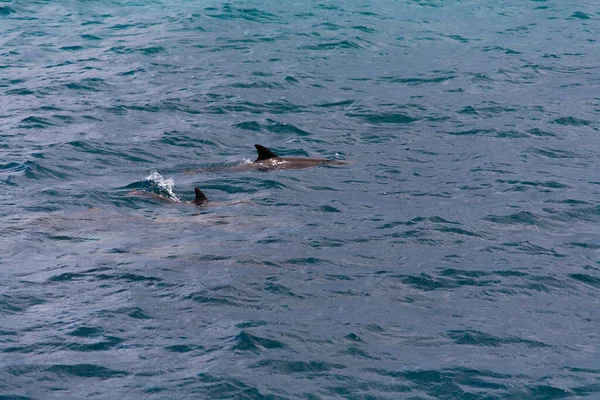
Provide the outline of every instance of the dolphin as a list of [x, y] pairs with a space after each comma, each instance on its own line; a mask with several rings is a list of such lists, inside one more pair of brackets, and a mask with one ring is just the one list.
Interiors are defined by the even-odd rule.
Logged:
[[260, 169], [298, 169], [307, 168], [319, 165], [346, 165], [351, 163], [344, 161], [319, 158], [289, 157], [281, 157], [262, 145], [255, 144], [258, 154], [257, 158], [253, 163]]
[[347, 165], [352, 163], [347, 161], [318, 158], [292, 157], [283, 157], [279, 156], [267, 148], [259, 144], [255, 144], [258, 154], [257, 158], [254, 162], [248, 163], [243, 163], [231, 166], [223, 166], [221, 165], [213, 167], [190, 170], [185, 171], [185, 174], [189, 175], [201, 172], [230, 171], [237, 171], [257, 169], [264, 171], [279, 169], [299, 169], [308, 168], [320, 165]]
[[195, 196], [194, 200], [188, 201], [182, 201], [168, 197], [158, 194], [152, 193], [142, 190], [133, 190], [127, 194], [129, 196], [148, 196], [160, 200], [171, 203], [192, 204], [199, 206], [206, 206], [209, 201], [206, 196], [199, 188], [195, 187]]
[[126, 195], [129, 196], [140, 196], [149, 197], [169, 203], [176, 204], [192, 204], [200, 207], [215, 206], [229, 206], [243, 204], [255, 205], [254, 202], [246, 200], [236, 200], [224, 202], [210, 202], [206, 196], [199, 188], [195, 187], [195, 198], [190, 201], [182, 201], [176, 198], [169, 197], [158, 194], [148, 192], [144, 190], [133, 190]]

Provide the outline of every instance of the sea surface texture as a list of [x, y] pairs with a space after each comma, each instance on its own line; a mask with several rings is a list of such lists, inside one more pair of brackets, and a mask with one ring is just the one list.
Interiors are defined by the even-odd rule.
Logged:
[[[364, 399], [600, 399], [600, 8], [592, 0], [411, 0], [219, 1], [133, 0], [0, 0], [0, 399]], [[314, 157], [352, 161], [347, 165], [268, 171], [252, 168], [258, 143], [285, 157]], [[191, 204], [196, 186], [211, 200], [204, 208]]]

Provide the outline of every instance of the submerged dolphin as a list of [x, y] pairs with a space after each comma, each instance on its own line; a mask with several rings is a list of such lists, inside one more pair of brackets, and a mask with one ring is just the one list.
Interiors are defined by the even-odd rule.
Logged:
[[127, 194], [130, 196], [142, 196], [149, 197], [169, 203], [180, 204], [192, 204], [198, 206], [204, 207], [209, 206], [229, 206], [234, 205], [245, 204], [256, 205], [252, 201], [244, 200], [236, 200], [224, 202], [210, 202], [203, 192], [199, 188], [195, 187], [195, 196], [194, 200], [188, 201], [182, 201], [176, 198], [168, 197], [158, 194], [152, 193], [142, 190], [133, 190]]
[[257, 159], [253, 162], [258, 168], [273, 169], [296, 169], [307, 168], [319, 165], [346, 165], [351, 163], [345, 161], [316, 158], [290, 157], [281, 157], [262, 145], [255, 144], [255, 148], [257, 149], [258, 155]]
[[161, 195], [141, 190], [134, 190], [128, 193], [128, 196], [148, 196], [154, 198], [171, 203], [194, 204], [198, 206], [205, 206], [209, 201], [205, 195], [199, 188], [195, 187], [195, 196], [194, 200], [188, 201], [182, 201]]

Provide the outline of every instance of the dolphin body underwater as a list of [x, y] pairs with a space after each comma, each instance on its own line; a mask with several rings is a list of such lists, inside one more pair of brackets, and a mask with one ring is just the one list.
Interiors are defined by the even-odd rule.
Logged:
[[127, 196], [148, 197], [168, 203], [174, 204], [195, 205], [200, 207], [217, 206], [230, 206], [246, 204], [247, 205], [255, 205], [254, 202], [247, 200], [235, 200], [223, 202], [217, 202], [209, 201], [206, 196], [199, 188], [195, 187], [195, 198], [190, 201], [184, 201], [159, 194], [153, 193], [143, 190], [133, 190], [127, 194]]
[[277, 155], [267, 148], [259, 144], [255, 144], [255, 148], [257, 149], [258, 155], [257, 159], [251, 164], [260, 169], [297, 169], [308, 168], [320, 165], [347, 165], [351, 162], [346, 161], [317, 158], [293, 157], [282, 157]]
[[152, 193], [142, 190], [134, 190], [129, 193], [128, 192], [128, 196], [140, 196], [151, 197], [163, 201], [170, 203], [193, 204], [199, 206], [204, 206], [208, 205], [209, 201], [205, 195], [199, 188], [195, 187], [195, 196], [194, 200], [188, 201], [181, 201], [174, 199], [158, 194]]

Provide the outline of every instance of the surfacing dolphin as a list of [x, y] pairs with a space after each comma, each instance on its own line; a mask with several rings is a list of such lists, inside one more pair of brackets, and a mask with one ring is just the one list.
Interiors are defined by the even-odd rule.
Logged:
[[352, 163], [348, 161], [335, 160], [320, 158], [290, 157], [283, 157], [279, 156], [267, 148], [259, 144], [255, 144], [258, 154], [257, 159], [253, 162], [245, 162], [230, 166], [218, 166], [185, 171], [187, 175], [203, 172], [228, 171], [237, 171], [257, 169], [264, 171], [279, 169], [299, 169], [308, 168], [320, 165], [347, 165]]
[[255, 144], [258, 154], [258, 158], [252, 163], [260, 169], [299, 169], [313, 167], [319, 165], [346, 165], [351, 163], [346, 161], [317, 158], [291, 157], [281, 157], [262, 145]]
[[126, 195], [129, 196], [140, 196], [149, 197], [169, 203], [178, 204], [191, 204], [202, 207], [213, 206], [230, 206], [244, 204], [256, 205], [252, 201], [244, 200], [236, 200], [224, 202], [211, 202], [199, 188], [195, 187], [195, 198], [190, 201], [182, 201], [176, 198], [169, 197], [145, 191], [146, 190], [133, 190]]
[[206, 206], [209, 201], [205, 195], [199, 188], [195, 187], [195, 196], [194, 200], [188, 201], [182, 201], [168, 197], [158, 194], [152, 193], [142, 190], [134, 190], [128, 193], [128, 196], [147, 196], [163, 201], [171, 203], [192, 204], [199, 206]]

